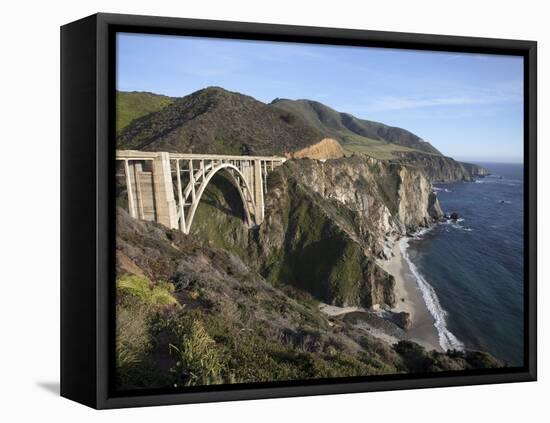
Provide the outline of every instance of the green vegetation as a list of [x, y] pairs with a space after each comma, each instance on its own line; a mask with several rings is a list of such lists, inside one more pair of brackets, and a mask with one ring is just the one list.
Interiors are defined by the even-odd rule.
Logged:
[[442, 154], [436, 149], [414, 134], [404, 129], [393, 127], [377, 122], [360, 119], [346, 113], [341, 113], [321, 103], [309, 100], [296, 100], [276, 99], [270, 104], [274, 107], [294, 113], [320, 132], [337, 139], [348, 152], [364, 153], [380, 159], [390, 159], [396, 157], [391, 153], [399, 151], [413, 151], [438, 155]]
[[316, 194], [305, 191], [300, 185], [292, 184], [289, 188], [289, 201], [285, 210], [287, 225], [287, 236], [283, 247], [273, 252], [262, 271], [263, 276], [274, 283], [289, 284], [307, 292], [327, 303], [346, 304], [360, 304], [359, 288], [361, 284], [363, 267], [366, 266], [366, 259], [358, 244], [350, 239], [348, 235], [340, 229], [319, 205], [321, 201]]
[[249, 230], [245, 224], [245, 214], [241, 197], [237, 189], [226, 173], [222, 171], [214, 176], [206, 188], [196, 211], [191, 231], [210, 246], [232, 251], [242, 257], [247, 257], [246, 240]]
[[117, 133], [119, 133], [130, 124], [137, 119], [155, 112], [157, 112], [173, 102], [172, 98], [166, 96], [144, 92], [122, 92], [118, 91], [116, 95], [116, 125]]
[[[394, 350], [365, 336], [360, 341], [365, 349], [355, 354], [334, 343], [318, 344], [321, 339], [318, 330], [311, 330], [326, 319], [317, 309], [299, 305], [286, 296], [276, 296], [272, 304], [274, 315], [296, 310], [310, 314], [301, 332], [276, 335], [270, 325], [261, 320], [249, 319], [247, 324], [237, 317], [230, 318], [223, 311], [213, 312], [195, 307], [160, 308], [157, 304], [147, 308], [140, 302], [129, 302], [118, 308], [117, 353], [118, 382], [121, 387], [131, 387], [194, 386], [229, 383], [243, 383], [390, 374], [412, 371], [420, 372], [479, 366], [495, 366], [499, 363], [482, 353], [462, 353], [454, 351], [447, 354], [426, 351], [416, 344], [406, 341], [398, 343]], [[330, 331], [330, 326], [324, 326], [322, 330]], [[141, 293], [136, 298], [141, 299]]]
[[412, 148], [400, 145], [372, 139], [356, 135], [346, 135], [341, 138], [342, 146], [347, 154], [364, 154], [382, 160], [390, 160], [395, 158], [394, 152], [402, 152], [419, 151]]
[[172, 295], [174, 288], [173, 284], [166, 282], [161, 282], [153, 285], [147, 278], [133, 275], [122, 275], [117, 282], [117, 289], [121, 298], [128, 297], [133, 298], [146, 305], [173, 305], [177, 303], [177, 301]]
[[180, 348], [170, 343], [170, 354], [176, 355], [176, 365], [171, 370], [177, 380], [174, 385], [177, 386], [180, 379], [186, 386], [199, 385], [206, 385], [220, 383], [224, 382], [221, 376], [224, 366], [221, 356], [216, 343], [209, 335], [200, 320], [194, 320], [185, 327], [185, 331], [182, 335], [182, 340]]
[[133, 121], [117, 137], [118, 148], [149, 149], [159, 151], [167, 150], [187, 153], [191, 151], [224, 154], [266, 154], [273, 155], [298, 150], [321, 140], [324, 135], [304, 122], [300, 117], [267, 105], [248, 96], [232, 92], [216, 87], [209, 87], [178, 99], [169, 106]]
[[400, 341], [394, 347], [397, 352], [402, 356], [405, 364], [412, 373], [428, 373], [446, 370], [455, 370], [475, 368], [495, 368], [500, 367], [503, 365], [488, 354], [477, 351], [464, 351], [450, 350], [445, 354], [434, 351], [426, 351], [425, 348], [411, 341]]
[[123, 384], [135, 384], [142, 378], [151, 381], [152, 375], [147, 376], [150, 372], [149, 368], [151, 364], [147, 356], [152, 350], [154, 343], [150, 333], [150, 326], [157, 313], [169, 306], [177, 306], [178, 302], [172, 295], [174, 288], [172, 284], [165, 282], [154, 284], [145, 277], [126, 274], [122, 274], [117, 279], [117, 334], [116, 343], [117, 379]]

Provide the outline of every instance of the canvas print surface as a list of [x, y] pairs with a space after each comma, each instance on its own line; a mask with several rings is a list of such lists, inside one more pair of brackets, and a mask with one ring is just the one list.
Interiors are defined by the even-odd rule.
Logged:
[[523, 58], [504, 56], [121, 33], [117, 34], [116, 151], [116, 389], [127, 390], [334, 379], [402, 374], [433, 374], [524, 365]]

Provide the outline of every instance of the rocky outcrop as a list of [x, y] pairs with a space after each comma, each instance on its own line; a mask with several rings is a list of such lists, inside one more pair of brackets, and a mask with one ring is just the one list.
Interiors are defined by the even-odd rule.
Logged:
[[440, 155], [427, 154], [416, 152], [396, 152], [395, 155], [399, 157], [397, 161], [403, 163], [420, 168], [431, 182], [447, 182], [470, 181], [478, 177], [484, 177], [490, 174], [488, 170], [479, 165], [457, 161], [451, 158]]
[[410, 313], [406, 312], [399, 312], [397, 313], [393, 313], [392, 315], [392, 319], [396, 325], [403, 329], [404, 330], [409, 330], [412, 324], [411, 317]]
[[484, 177], [490, 175], [489, 171], [483, 167], [475, 164], [463, 162], [458, 162], [462, 165], [472, 178], [479, 177]]
[[302, 149], [296, 152], [288, 154], [288, 157], [295, 158], [306, 158], [320, 160], [324, 160], [331, 159], [340, 158], [344, 156], [344, 151], [340, 144], [335, 140], [331, 138], [326, 138], [311, 146]]
[[446, 182], [471, 181], [472, 177], [462, 164], [451, 158], [443, 156], [416, 152], [396, 152], [395, 155], [399, 157], [397, 161], [401, 163], [408, 164], [416, 167], [422, 170], [428, 179], [432, 182]]

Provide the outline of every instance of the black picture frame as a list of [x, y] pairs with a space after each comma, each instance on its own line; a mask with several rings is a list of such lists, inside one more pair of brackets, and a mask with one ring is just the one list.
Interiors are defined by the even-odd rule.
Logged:
[[[61, 27], [61, 395], [94, 408], [112, 408], [328, 394], [514, 382], [535, 381], [537, 376], [536, 310], [537, 252], [536, 146], [537, 132], [537, 44], [533, 41], [525, 41], [312, 27], [110, 14], [99, 13]], [[114, 183], [114, 159], [115, 45], [115, 32], [134, 32], [154, 34], [189, 35], [240, 39], [379, 47], [439, 51], [516, 55], [524, 57], [524, 81], [525, 279], [524, 311], [525, 327], [525, 362], [523, 367], [422, 375], [400, 375], [228, 386], [214, 386], [189, 389], [182, 391], [166, 390], [127, 392], [115, 392], [110, 382], [113, 370], [114, 314]]]

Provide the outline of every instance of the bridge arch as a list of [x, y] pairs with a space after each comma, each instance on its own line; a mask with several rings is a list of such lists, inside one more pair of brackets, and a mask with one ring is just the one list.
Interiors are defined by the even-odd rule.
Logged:
[[[221, 171], [225, 171], [230, 177], [240, 195], [242, 201], [245, 214], [245, 219], [249, 227], [253, 226], [258, 223], [255, 214], [256, 206], [251, 188], [247, 180], [244, 175], [238, 167], [230, 163], [220, 163], [222, 164], [213, 165], [208, 168], [208, 172], [203, 178], [198, 189], [197, 189], [189, 210], [185, 216], [180, 216], [181, 210], [177, 215], [181, 219], [183, 232], [187, 234], [189, 233], [195, 214], [203, 194], [206, 188], [214, 176]], [[182, 200], [186, 203], [193, 190], [191, 186], [192, 180], [184, 192]]]

